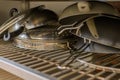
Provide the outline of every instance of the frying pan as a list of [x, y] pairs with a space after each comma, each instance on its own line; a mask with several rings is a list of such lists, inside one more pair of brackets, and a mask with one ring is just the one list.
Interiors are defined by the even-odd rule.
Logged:
[[105, 14], [119, 16], [120, 15], [118, 10], [116, 8], [109, 4], [105, 2], [97, 1], [81, 1], [77, 3], [75, 3], [65, 8], [62, 13], [60, 17], [59, 18], [59, 22], [63, 25], [67, 24], [71, 24], [75, 22], [76, 21], [80, 21], [84, 19], [88, 18], [94, 15], [96, 16], [97, 15]]
[[[89, 47], [85, 49], [85, 51], [99, 53], [120, 53], [120, 36], [119, 38], [120, 30], [120, 17], [118, 11], [110, 5], [104, 2], [94, 1], [89, 1], [84, 3], [84, 8], [85, 7], [89, 8], [89, 9], [81, 12], [79, 9], [80, 6], [77, 5], [82, 4], [83, 4], [83, 2], [80, 2], [72, 5], [68, 7], [64, 10], [62, 15], [61, 15], [60, 19], [59, 19], [62, 26], [61, 25], [58, 29], [58, 33], [61, 37], [61, 35], [68, 36], [70, 34], [74, 34], [74, 36], [80, 37], [77, 39], [81, 38], [82, 39], [77, 42], [82, 43], [80, 44], [72, 43], [72, 41], [68, 42], [73, 44], [70, 46], [73, 50], [75, 47], [76, 51], [84, 42], [84, 41], [81, 42], [81, 40], [87, 39], [87, 40], [91, 41], [91, 43]], [[94, 48], [90, 48], [91, 44], [95, 45], [91, 47], [93, 47]], [[69, 32], [71, 33], [66, 33]], [[89, 3], [89, 7], [88, 5]]]

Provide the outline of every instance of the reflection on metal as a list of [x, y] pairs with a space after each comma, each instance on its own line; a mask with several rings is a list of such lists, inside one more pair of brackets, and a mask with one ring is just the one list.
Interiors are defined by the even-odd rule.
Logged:
[[11, 32], [9, 33], [19, 30], [21, 26], [17, 23], [7, 31], [9, 32]]

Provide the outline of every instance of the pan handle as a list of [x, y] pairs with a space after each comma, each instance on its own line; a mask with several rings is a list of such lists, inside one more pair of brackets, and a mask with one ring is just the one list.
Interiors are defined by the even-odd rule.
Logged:
[[[19, 13], [17, 8], [12, 8], [9, 13], [9, 16], [12, 17], [18, 14]], [[3, 37], [3, 40], [6, 41], [10, 40], [11, 36], [9, 32], [7, 31], [9, 30], [7, 30]]]
[[9, 12], [9, 16], [12, 17], [19, 13], [18, 9], [16, 8], [12, 8]]

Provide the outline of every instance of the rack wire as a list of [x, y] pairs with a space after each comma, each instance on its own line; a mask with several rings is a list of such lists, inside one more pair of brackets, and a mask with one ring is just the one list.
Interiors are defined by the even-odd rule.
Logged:
[[120, 78], [120, 55], [118, 54], [99, 54], [91, 53], [81, 54], [79, 58], [66, 69], [62, 69], [58, 68], [59, 63], [65, 59], [70, 55], [68, 50], [61, 50], [45, 51], [29, 50], [21, 49], [16, 47], [12, 44], [8, 42], [4, 42], [0, 41], [0, 56], [6, 58], [19, 64], [30, 68], [36, 71], [38, 71], [48, 75], [52, 77], [54, 77], [58, 80], [119, 80]]

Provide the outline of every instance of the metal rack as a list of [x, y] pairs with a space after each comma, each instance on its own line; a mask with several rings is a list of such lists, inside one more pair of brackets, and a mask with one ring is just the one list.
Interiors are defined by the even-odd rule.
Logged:
[[[16, 75], [24, 79], [30, 80], [31, 73], [35, 75], [37, 75], [32, 77], [34, 77], [34, 80], [40, 80], [35, 78], [36, 76], [47, 78], [48, 80], [52, 78], [52, 80], [56, 79], [57, 80], [119, 80], [120, 78], [120, 59], [119, 61], [120, 55], [114, 54], [109, 55], [107, 54], [91, 54], [93, 53], [85, 54], [81, 54], [81, 55], [76, 62], [72, 63], [70, 67], [68, 69], [64, 69], [62, 70], [57, 67], [57, 65], [69, 55], [69, 51], [60, 50], [52, 51], [44, 51], [26, 50], [17, 48], [13, 46], [14, 45], [10, 43], [6, 43], [1, 41], [0, 44], [1, 44], [0, 47], [1, 50], [0, 55], [2, 58], [6, 58], [3, 60], [1, 58], [1, 62], [2, 60], [5, 65], [6, 61], [9, 62], [7, 63], [14, 65], [14, 67], [12, 66], [14, 69], [15, 65], [19, 65], [18, 68], [21, 65], [25, 67], [24, 69], [22, 66], [23, 72], [24, 70], [28, 71], [27, 76], [30, 76], [26, 78], [25, 75], [20, 75], [15, 72], [12, 73], [14, 74], [18, 74]], [[38, 76], [38, 73], [42, 73], [40, 74]], [[14, 64], [11, 63], [11, 61], [14, 63]], [[45, 76], [43, 75], [47, 75], [47, 77]], [[4, 68], [5, 70], [5, 67], [1, 67]]]

